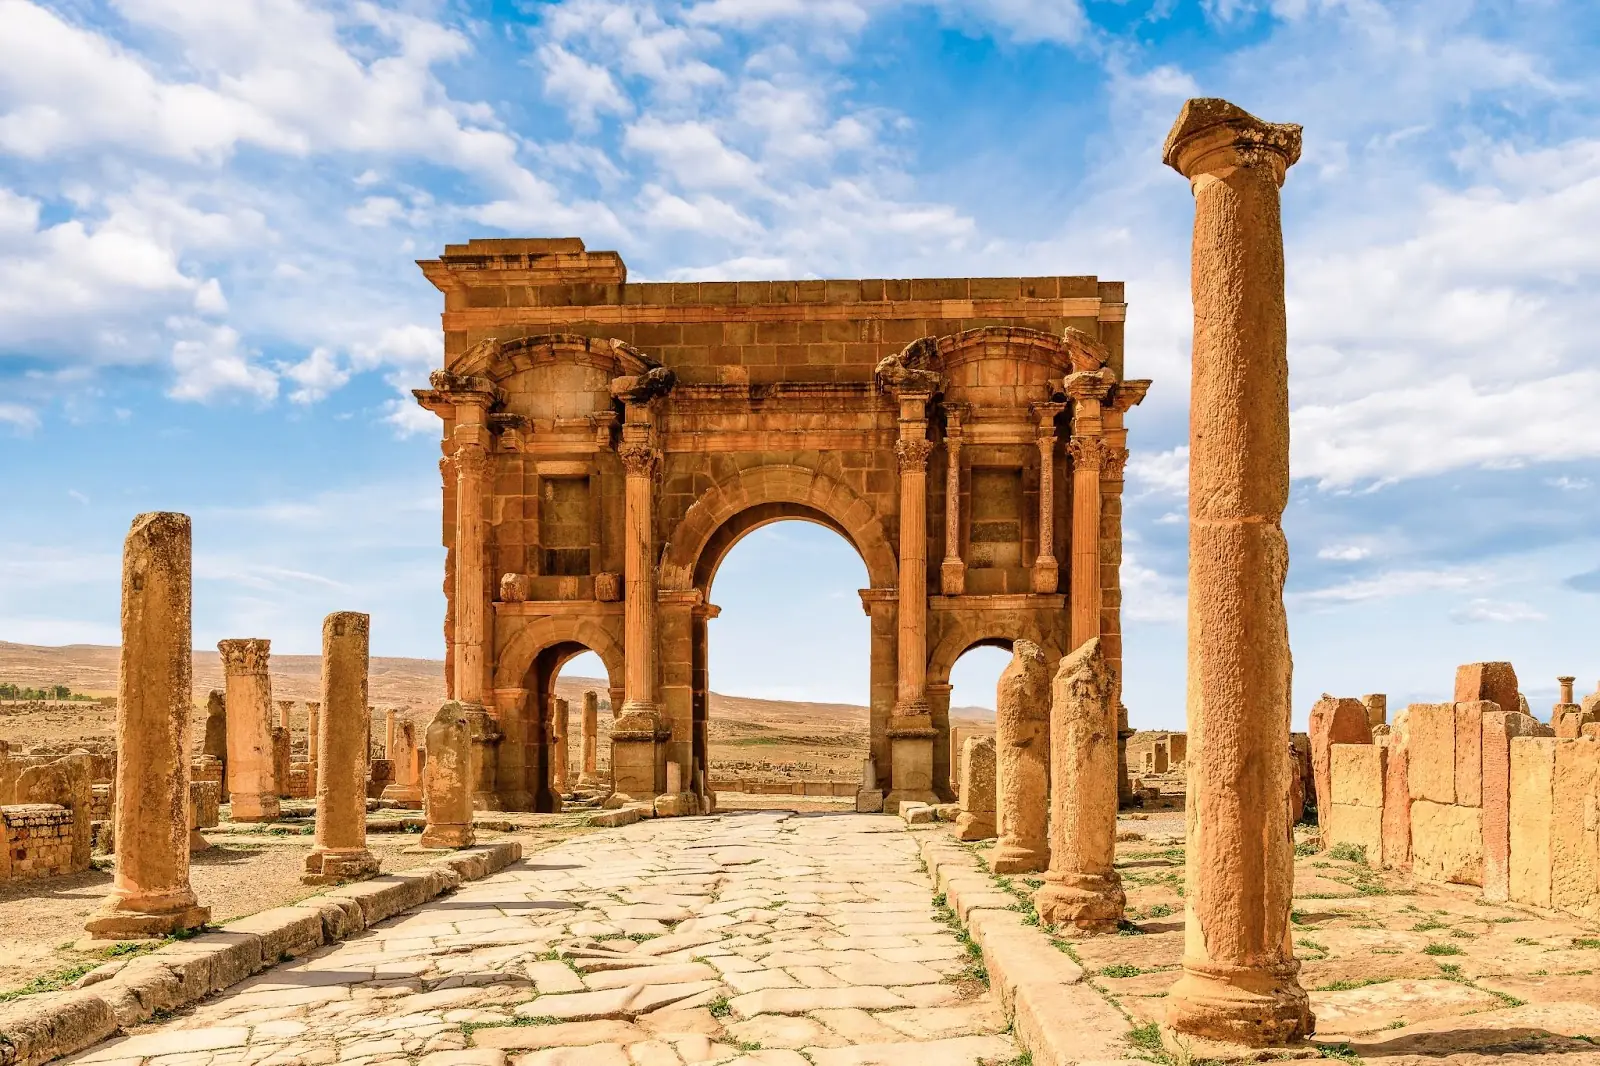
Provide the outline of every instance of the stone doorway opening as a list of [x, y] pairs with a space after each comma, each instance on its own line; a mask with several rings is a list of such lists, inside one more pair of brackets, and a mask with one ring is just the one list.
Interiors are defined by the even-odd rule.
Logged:
[[[732, 515], [709, 540], [696, 568], [696, 583], [709, 607], [693, 634], [694, 764], [710, 768], [711, 785], [726, 793], [824, 797], [851, 805], [872, 736], [872, 627], [858, 592], [869, 584], [867, 567], [850, 537], [826, 514], [798, 503], [768, 502]], [[714, 686], [720, 694], [715, 708], [709, 698]]]
[[[569, 684], [558, 691], [557, 682], [564, 674], [598, 680], [598, 684], [581, 686], [598, 690], [602, 730], [612, 717], [605, 709], [620, 706], [623, 679], [598, 651], [576, 640], [561, 640], [548, 645], [535, 654], [528, 669], [521, 706], [512, 714], [502, 714], [498, 791], [509, 809], [549, 813], [560, 809], [559, 793], [572, 790], [581, 771], [582, 690], [572, 691]], [[566, 699], [569, 705], [564, 724], [557, 721], [558, 698]], [[564, 752], [568, 770], [564, 777], [558, 773], [558, 763]], [[609, 743], [602, 744], [602, 758], [609, 762]], [[516, 766], [518, 752], [509, 745], [521, 748], [521, 767]], [[563, 744], [561, 724], [566, 726]]]

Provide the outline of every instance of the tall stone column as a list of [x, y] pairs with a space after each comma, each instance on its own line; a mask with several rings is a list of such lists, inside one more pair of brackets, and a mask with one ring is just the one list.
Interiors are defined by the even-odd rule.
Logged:
[[1289, 493], [1289, 402], [1283, 255], [1279, 188], [1300, 150], [1300, 127], [1263, 122], [1222, 99], [1193, 99], [1186, 103], [1165, 144], [1164, 160], [1191, 181], [1196, 207], [1192, 260], [1194, 319], [1190, 431], [1186, 942], [1182, 975], [1169, 994], [1165, 1024], [1179, 1035], [1258, 1047], [1297, 1041], [1310, 1034], [1315, 1023], [1297, 976], [1289, 919], [1294, 875], [1288, 804], [1291, 658], [1282, 593], [1289, 557], [1280, 521]]
[[963, 440], [959, 407], [947, 407], [946, 446], [947, 460], [945, 502], [945, 555], [941, 565], [941, 593], [947, 596], [958, 596], [964, 593], [965, 564], [960, 554], [960, 510], [961, 455]]
[[395, 760], [398, 717], [398, 709], [393, 707], [385, 708], [385, 736], [384, 757], [391, 761]]
[[278, 709], [278, 727], [287, 730], [291, 728], [291, 715], [295, 700], [284, 700], [280, 699], [275, 701]]
[[471, 728], [466, 707], [455, 700], [443, 705], [426, 732], [427, 761], [424, 770], [424, 806], [426, 821], [420, 844], [428, 848], [461, 848], [474, 844], [471, 791]]
[[276, 779], [272, 705], [269, 670], [270, 640], [253, 638], [221, 640], [218, 645], [224, 673], [228, 726], [228, 789], [231, 801], [231, 820], [238, 822], [269, 822], [278, 818], [280, 807]]
[[996, 700], [996, 766], [998, 842], [991, 866], [997, 875], [1045, 870], [1051, 857], [1046, 825], [1050, 799], [1050, 680], [1044, 655], [1038, 646], [1026, 640], [1015, 640], [1012, 659], [999, 678]]
[[886, 810], [895, 811], [902, 802], [936, 802], [933, 768], [934, 731], [926, 692], [928, 587], [926, 466], [933, 446], [927, 438], [926, 409], [930, 393], [904, 390], [899, 393], [900, 412], [897, 451], [900, 475], [898, 630], [897, 637], [897, 700], [888, 730], [891, 764], [890, 791], [885, 801]]
[[597, 772], [598, 737], [598, 693], [591, 690], [585, 692], [583, 698], [581, 727], [582, 731], [582, 762], [578, 785], [585, 788], [597, 787], [602, 783]]
[[1040, 472], [1038, 502], [1038, 555], [1032, 568], [1031, 589], [1036, 594], [1055, 594], [1059, 588], [1059, 564], [1055, 554], [1055, 509], [1054, 458], [1056, 438], [1055, 416], [1064, 408], [1063, 404], [1047, 403], [1034, 405], [1033, 413], [1037, 419], [1036, 441], [1040, 456]]
[[553, 786], [558, 793], [564, 794], [569, 791], [570, 749], [569, 745], [570, 719], [571, 714], [569, 701], [555, 696], [552, 700], [552, 778]]
[[490, 469], [488, 450], [477, 435], [484, 427], [458, 427], [454, 468], [456, 472], [456, 637], [454, 641], [454, 676], [458, 701], [480, 707], [488, 696], [485, 686], [485, 654], [490, 606], [485, 572], [488, 531], [483, 520], [483, 485]]
[[1049, 868], [1033, 900], [1041, 919], [1069, 937], [1115, 931], [1124, 914], [1125, 894], [1114, 866], [1117, 802], [1113, 761], [1117, 755], [1115, 709], [1111, 702], [1113, 684], [1096, 636], [1062, 659], [1051, 688], [1050, 739], [1052, 754]]
[[[624, 610], [625, 700], [614, 724], [612, 767], [615, 792], [634, 799], [651, 799], [665, 787], [658, 777], [656, 750], [659, 724], [655, 696], [656, 672], [656, 572], [654, 562], [654, 481], [662, 457], [647, 439], [626, 440], [617, 450], [625, 471]], [[631, 418], [624, 432], [649, 434], [649, 427]]]
[[308, 764], [307, 768], [309, 788], [314, 797], [316, 791], [318, 778], [320, 735], [321, 701], [307, 701], [307, 750]]
[[1101, 635], [1101, 566], [1100, 562], [1101, 472], [1106, 456], [1100, 408], [1114, 381], [1111, 370], [1071, 373], [1065, 380], [1066, 392], [1073, 402], [1072, 433], [1068, 448], [1072, 461], [1072, 474], [1069, 594], [1069, 643], [1074, 649]]
[[97, 940], [157, 937], [203, 925], [210, 917], [209, 909], [199, 906], [189, 880], [190, 733], [192, 662], [191, 522], [187, 515], [157, 512], [135, 517], [124, 545], [121, 602], [121, 645], [118, 692], [115, 836], [117, 855], [112, 886], [98, 911], [84, 925]]
[[1125, 803], [1133, 797], [1126, 763], [1126, 743], [1134, 732], [1129, 726], [1127, 708], [1122, 700], [1123, 656], [1120, 571], [1123, 555], [1123, 498], [1125, 469], [1128, 454], [1125, 415], [1147, 395], [1151, 381], [1142, 379], [1118, 382], [1102, 408], [1103, 436], [1107, 446], [1100, 479], [1101, 495], [1100, 561], [1101, 569], [1101, 627], [1102, 647], [1108, 665], [1113, 673], [1118, 721], [1118, 752], [1117, 771], [1119, 803]]
[[222, 771], [219, 787], [219, 802], [229, 802], [226, 773], [227, 751], [227, 726], [225, 694], [223, 690], [212, 689], [208, 694], [207, 711], [201, 754], [216, 759]]
[[322, 636], [322, 715], [320, 725], [320, 758], [317, 784], [314, 850], [306, 857], [304, 883], [322, 884], [370, 876], [378, 872], [379, 860], [365, 847], [368, 726], [369, 615], [355, 612], [337, 612], [326, 616]]

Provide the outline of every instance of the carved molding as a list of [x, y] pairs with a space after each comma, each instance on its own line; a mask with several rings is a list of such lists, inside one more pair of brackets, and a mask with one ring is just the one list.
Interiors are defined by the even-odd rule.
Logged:
[[1107, 460], [1107, 455], [1110, 450], [1104, 439], [1098, 436], [1075, 436], [1068, 443], [1067, 448], [1075, 469], [1103, 469]]
[[933, 449], [933, 442], [926, 439], [904, 438], [896, 441], [896, 451], [901, 471], [915, 470], [921, 471], [926, 469], [927, 462]]
[[270, 640], [259, 638], [238, 638], [219, 641], [218, 648], [225, 675], [267, 674], [270, 656]]
[[622, 462], [628, 477], [654, 477], [659, 469], [661, 458], [660, 451], [648, 444], [640, 442], [626, 442], [617, 447], [617, 453]]
[[1120, 481], [1124, 479], [1126, 463], [1130, 454], [1128, 448], [1106, 446], [1104, 450], [1104, 456], [1101, 468], [1103, 480]]
[[487, 452], [480, 443], [463, 443], [456, 448], [452, 459], [458, 478], [468, 479], [481, 478], [487, 473], [489, 462]]

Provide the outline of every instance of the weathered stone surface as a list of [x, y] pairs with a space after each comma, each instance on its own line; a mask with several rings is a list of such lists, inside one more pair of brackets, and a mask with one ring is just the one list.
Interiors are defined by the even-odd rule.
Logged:
[[117, 861], [111, 892], [85, 927], [92, 937], [112, 939], [163, 935], [204, 924], [210, 911], [198, 905], [189, 883], [189, 722], [192, 663], [191, 640], [191, 532], [187, 515], [154, 512], [136, 517], [124, 547], [122, 594], [122, 646], [119, 676], [116, 837]]
[[1481, 885], [1483, 872], [1482, 809], [1452, 804], [1442, 804], [1427, 800], [1413, 800], [1411, 807], [1413, 871], [1418, 878], [1472, 885]]
[[1015, 641], [1011, 661], [1002, 673], [998, 683], [995, 744], [998, 841], [991, 867], [1002, 874], [1041, 871], [1049, 865], [1048, 831], [1050, 754], [1050, 678], [1043, 652], [1029, 641]]
[[1265, 123], [1223, 99], [1195, 99], [1186, 103], [1163, 148], [1165, 161], [1190, 180], [1196, 209], [1191, 274], [1195, 329], [1190, 407], [1189, 696], [1187, 920], [1191, 931], [1184, 972], [1167, 998], [1166, 1023], [1177, 1034], [1261, 1046], [1296, 1040], [1310, 1033], [1314, 1019], [1297, 980], [1288, 927], [1293, 875], [1288, 796], [1291, 659], [1282, 593], [1289, 555], [1280, 524], [1289, 489], [1287, 332], [1279, 186], [1300, 152], [1300, 127]]
[[1551, 906], [1551, 847], [1553, 839], [1555, 738], [1535, 737], [1516, 737], [1509, 742], [1509, 810], [1508, 843], [1510, 855], [1508, 882], [1509, 897], [1518, 902], [1544, 907]]
[[[958, 839], [970, 841], [993, 838], [996, 832], [996, 742], [992, 737], [970, 737], [965, 741], [962, 762], [960, 797], [960, 813], [955, 825]], [[908, 816], [909, 824], [922, 824]], [[933, 811], [931, 806], [922, 809]]]
[[1319, 815], [1334, 803], [1350, 801], [1337, 799], [1333, 793], [1330, 761], [1332, 746], [1337, 745], [1368, 745], [1372, 743], [1371, 725], [1367, 709], [1358, 699], [1340, 698], [1324, 694], [1311, 709], [1309, 721], [1309, 732], [1317, 808]]
[[466, 706], [452, 700], [444, 704], [428, 727], [426, 741], [428, 757], [424, 772], [424, 799], [427, 822], [421, 842], [424, 847], [454, 848], [471, 846], [475, 840], [472, 819], [471, 772], [471, 733]]
[[1519, 709], [1519, 685], [1513, 665], [1508, 662], [1478, 662], [1459, 666], [1456, 673], [1453, 700], [1457, 703], [1484, 701], [1495, 703], [1502, 711], [1514, 712]]
[[366, 783], [369, 751], [368, 673], [370, 616], [355, 612], [336, 612], [325, 617], [322, 635], [322, 686], [316, 816], [314, 848], [305, 861], [304, 881], [317, 885], [372, 876], [379, 868], [379, 861], [366, 847]]
[[1484, 869], [1483, 884], [1485, 899], [1501, 902], [1510, 899], [1511, 859], [1510, 835], [1512, 794], [1511, 785], [1511, 743], [1514, 738], [1535, 736], [1538, 723], [1526, 714], [1494, 708], [1482, 715], [1482, 743], [1481, 750]]
[[1428, 801], [1435, 804], [1454, 804], [1456, 800], [1456, 717], [1454, 704], [1411, 704], [1406, 711], [1410, 734], [1408, 768], [1408, 787], [1413, 801]]
[[1041, 920], [1072, 936], [1112, 931], [1123, 916], [1125, 897], [1114, 863], [1117, 802], [1115, 781], [1117, 719], [1112, 699], [1115, 687], [1097, 637], [1062, 659], [1051, 687], [1051, 742], [1053, 763], [1051, 781], [1050, 865], [1033, 900]]

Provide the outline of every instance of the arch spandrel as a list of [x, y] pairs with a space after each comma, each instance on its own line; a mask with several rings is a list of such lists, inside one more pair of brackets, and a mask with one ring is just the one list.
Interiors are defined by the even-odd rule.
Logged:
[[1040, 648], [1053, 671], [1062, 654], [1044, 628], [1032, 620], [1017, 622], [997, 619], [991, 624], [969, 621], [957, 622], [951, 630], [943, 635], [930, 653], [927, 677], [930, 684], [947, 683], [952, 666], [968, 651], [979, 646], [1008, 646], [1017, 639], [1029, 640]]
[[[755, 509], [778, 505], [760, 524], [786, 517], [816, 520], [842, 533], [862, 556], [872, 588], [893, 588], [897, 586], [896, 557], [879, 517], [871, 503], [842, 482], [816, 470], [792, 464], [766, 464], [750, 467], [710, 487], [689, 507], [662, 548], [659, 585], [662, 590], [687, 590], [695, 588], [702, 557], [726, 524]], [[795, 513], [782, 513], [782, 504], [796, 508]]]

